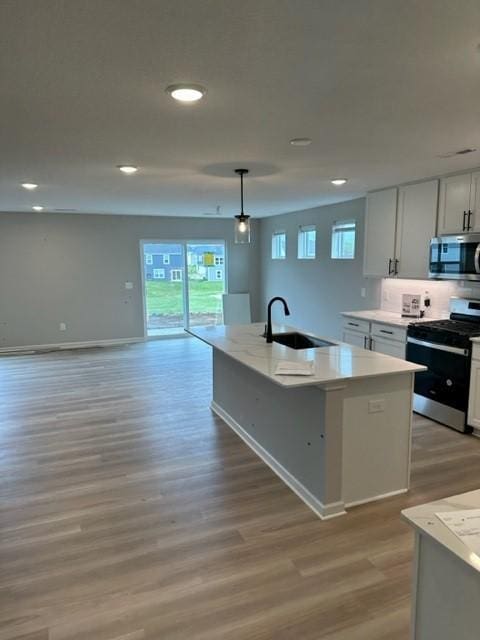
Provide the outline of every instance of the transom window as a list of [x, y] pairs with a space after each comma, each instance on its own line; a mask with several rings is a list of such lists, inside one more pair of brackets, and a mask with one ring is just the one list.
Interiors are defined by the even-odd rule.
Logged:
[[277, 231], [272, 234], [272, 259], [286, 259], [286, 231]]
[[314, 259], [316, 256], [316, 227], [312, 225], [308, 226], [300, 226], [298, 234], [298, 259]]
[[331, 248], [331, 259], [355, 259], [356, 220], [344, 220], [335, 222], [332, 227]]

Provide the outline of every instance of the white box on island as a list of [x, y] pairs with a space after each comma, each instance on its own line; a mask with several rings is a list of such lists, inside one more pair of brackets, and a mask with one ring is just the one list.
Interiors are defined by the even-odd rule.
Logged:
[[[413, 381], [415, 371], [424, 370], [422, 366], [338, 342], [331, 346], [297, 350], [275, 343], [267, 344], [262, 334], [264, 326], [258, 323], [238, 326], [215, 326], [192, 328], [190, 333], [213, 347], [213, 396], [212, 409], [322, 518], [344, 514], [347, 507], [407, 491], [409, 486]], [[310, 376], [286, 376], [274, 375], [279, 361], [312, 361], [314, 373]], [[295, 331], [292, 327], [274, 326], [274, 334]]]

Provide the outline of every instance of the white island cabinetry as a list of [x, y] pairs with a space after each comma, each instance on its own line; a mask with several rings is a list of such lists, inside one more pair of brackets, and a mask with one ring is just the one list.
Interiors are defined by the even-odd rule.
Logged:
[[473, 509], [480, 509], [480, 490], [443, 499], [439, 501], [417, 506], [403, 511], [402, 516], [415, 530], [415, 555], [412, 596], [412, 615], [411, 640], [477, 640], [480, 636], [478, 614], [480, 599], [480, 557], [449, 529], [435, 514], [440, 514]]
[[[415, 371], [425, 370], [420, 366], [342, 343], [321, 347], [297, 350], [277, 343], [267, 344], [262, 335], [264, 325], [259, 324], [191, 328], [190, 333], [213, 347], [213, 410], [322, 518], [343, 514], [348, 507], [406, 491], [409, 487], [413, 380]], [[308, 361], [314, 372], [309, 376], [276, 375], [278, 363], [300, 363]], [[290, 327], [276, 326], [273, 334], [296, 331]]]

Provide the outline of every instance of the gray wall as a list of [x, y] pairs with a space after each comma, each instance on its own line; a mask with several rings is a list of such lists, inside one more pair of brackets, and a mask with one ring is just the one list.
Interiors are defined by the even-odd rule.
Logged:
[[[144, 334], [139, 243], [141, 239], [179, 240], [209, 240], [222, 239], [227, 241], [227, 258], [229, 267], [228, 288], [231, 293], [250, 291], [252, 298], [252, 315], [255, 320], [258, 316], [259, 284], [258, 244], [254, 241], [258, 234], [258, 226], [253, 227], [253, 242], [250, 246], [233, 245], [233, 222], [229, 220], [209, 220], [198, 218], [180, 218], [63, 214], [0, 213], [0, 347], [47, 344], [65, 342], [140, 337]], [[126, 281], [134, 282], [134, 290], [124, 290]], [[59, 322], [67, 322], [67, 331], [59, 331]]]
[[[380, 280], [362, 278], [365, 199], [361, 198], [347, 202], [261, 219], [261, 290], [262, 318], [266, 316], [265, 308], [269, 299], [276, 295], [286, 297], [292, 315], [286, 320], [292, 325], [328, 336], [340, 338], [340, 326], [339, 313], [343, 311], [376, 308], [380, 307]], [[355, 260], [334, 260], [330, 259], [331, 243], [331, 228], [334, 221], [354, 218], [357, 222], [356, 255]], [[299, 225], [315, 224], [317, 231], [317, 256], [315, 260], [297, 260], [297, 237]], [[285, 230], [287, 234], [287, 256], [285, 260], [271, 260], [271, 236], [275, 230]], [[273, 318], [278, 321], [285, 321], [281, 307], [277, 302]], [[366, 298], [361, 298], [361, 290], [366, 287]]]

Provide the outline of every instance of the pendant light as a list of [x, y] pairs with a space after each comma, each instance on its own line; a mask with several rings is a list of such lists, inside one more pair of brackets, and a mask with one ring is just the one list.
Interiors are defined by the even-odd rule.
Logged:
[[244, 213], [244, 205], [243, 182], [243, 176], [248, 173], [248, 169], [236, 169], [234, 172], [240, 175], [241, 183], [241, 210], [240, 214], [235, 216], [235, 229], [234, 240], [236, 244], [249, 243], [250, 241], [250, 216]]

